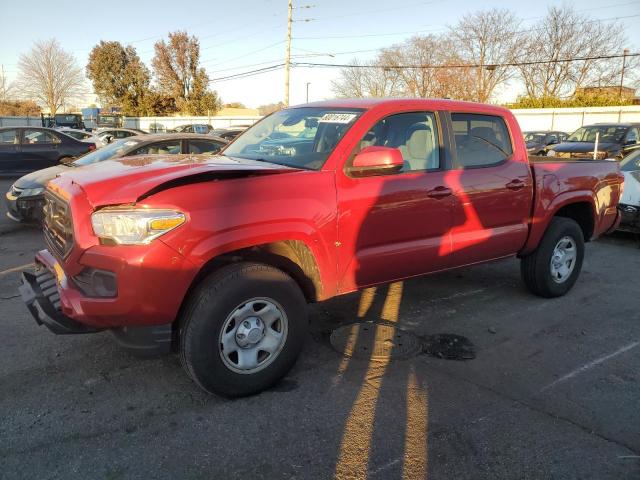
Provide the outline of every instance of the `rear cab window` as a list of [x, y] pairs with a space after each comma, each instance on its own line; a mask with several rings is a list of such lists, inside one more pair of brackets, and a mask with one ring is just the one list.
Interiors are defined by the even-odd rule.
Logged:
[[507, 160], [513, 153], [512, 142], [504, 119], [500, 116], [469, 113], [452, 113], [451, 117], [458, 168], [473, 168], [495, 166]]

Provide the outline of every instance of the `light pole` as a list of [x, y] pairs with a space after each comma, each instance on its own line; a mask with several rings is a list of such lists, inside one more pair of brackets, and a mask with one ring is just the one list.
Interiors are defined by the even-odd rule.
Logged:
[[306, 103], [309, 103], [309, 88], [310, 82], [306, 82]]
[[623, 59], [622, 66], [620, 83], [619, 92], [619, 100], [621, 104], [622, 102], [622, 93], [626, 63], [626, 56], [631, 52], [627, 49], [623, 49]]

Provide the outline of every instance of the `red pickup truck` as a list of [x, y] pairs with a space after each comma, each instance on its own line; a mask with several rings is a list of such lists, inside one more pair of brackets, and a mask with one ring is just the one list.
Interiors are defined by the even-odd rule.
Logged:
[[510, 111], [495, 106], [440, 100], [396, 100], [376, 99], [321, 102], [283, 110], [268, 116], [240, 136], [218, 156], [142, 156], [120, 159], [68, 172], [48, 184], [43, 231], [48, 248], [37, 255], [35, 273], [24, 272], [21, 294], [36, 320], [56, 333], [85, 333], [109, 330], [130, 350], [155, 353], [178, 348], [186, 371], [204, 390], [230, 396], [253, 394], [274, 384], [292, 367], [305, 339], [307, 325], [306, 304], [378, 284], [511, 256], [520, 258], [523, 281], [532, 292], [543, 297], [561, 296], [571, 289], [581, 270], [585, 242], [617, 227], [622, 178], [616, 161], [529, 159], [519, 126]]

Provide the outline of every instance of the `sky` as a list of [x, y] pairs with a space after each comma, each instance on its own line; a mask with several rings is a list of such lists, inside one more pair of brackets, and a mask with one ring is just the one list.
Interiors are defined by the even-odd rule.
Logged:
[[[283, 68], [241, 79], [220, 79], [227, 76], [284, 62], [287, 16], [287, 0], [209, 1], [185, 3], [176, 0], [132, 1], [110, 0], [106, 5], [88, 4], [79, 8], [77, 2], [33, 0], [29, 2], [29, 15], [25, 17], [24, 4], [14, 0], [3, 0], [0, 18], [0, 29], [5, 40], [0, 47], [0, 64], [9, 80], [16, 79], [19, 55], [28, 52], [34, 41], [55, 37], [63, 48], [74, 55], [79, 65], [84, 69], [91, 48], [101, 40], [116, 40], [135, 47], [143, 61], [151, 68], [154, 43], [167, 36], [169, 31], [184, 30], [200, 39], [201, 47], [201, 63], [213, 81], [210, 86], [220, 94], [224, 103], [237, 102], [253, 107], [282, 100], [284, 95], [284, 73]], [[294, 0], [292, 61], [328, 63], [346, 63], [355, 58], [363, 61], [375, 56], [377, 49], [401, 42], [414, 35], [443, 32], [468, 12], [495, 7], [511, 9], [521, 20], [524, 29], [544, 16], [548, 6], [563, 6], [566, 2], [540, 0], [536, 2], [449, 0], [418, 1], [414, 0], [376, 0], [358, 1], [330, 0]], [[582, 0], [573, 4], [594, 19], [617, 19], [626, 29], [628, 43], [619, 47], [640, 50], [640, 0]], [[338, 78], [339, 69], [295, 67], [291, 70], [290, 101], [292, 105], [306, 102], [308, 89], [309, 102], [332, 97], [331, 80]], [[499, 93], [500, 101], [512, 101], [520, 92], [520, 86], [513, 82]], [[87, 96], [87, 103], [95, 102], [95, 97]]]

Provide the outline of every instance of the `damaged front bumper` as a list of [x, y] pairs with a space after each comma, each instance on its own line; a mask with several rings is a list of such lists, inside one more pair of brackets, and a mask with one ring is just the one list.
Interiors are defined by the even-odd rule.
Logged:
[[138, 356], [152, 356], [168, 353], [172, 350], [174, 333], [171, 324], [148, 326], [131, 326], [107, 328], [100, 328], [82, 323], [64, 314], [61, 310], [60, 294], [56, 269], [56, 264], [49, 266], [37, 258], [35, 272], [23, 272], [21, 276], [22, 281], [19, 290], [21, 296], [28, 309], [38, 324], [46, 326], [51, 332], [58, 335], [81, 334], [95, 333], [103, 331], [110, 331], [114, 336], [119, 344], [128, 352]]

